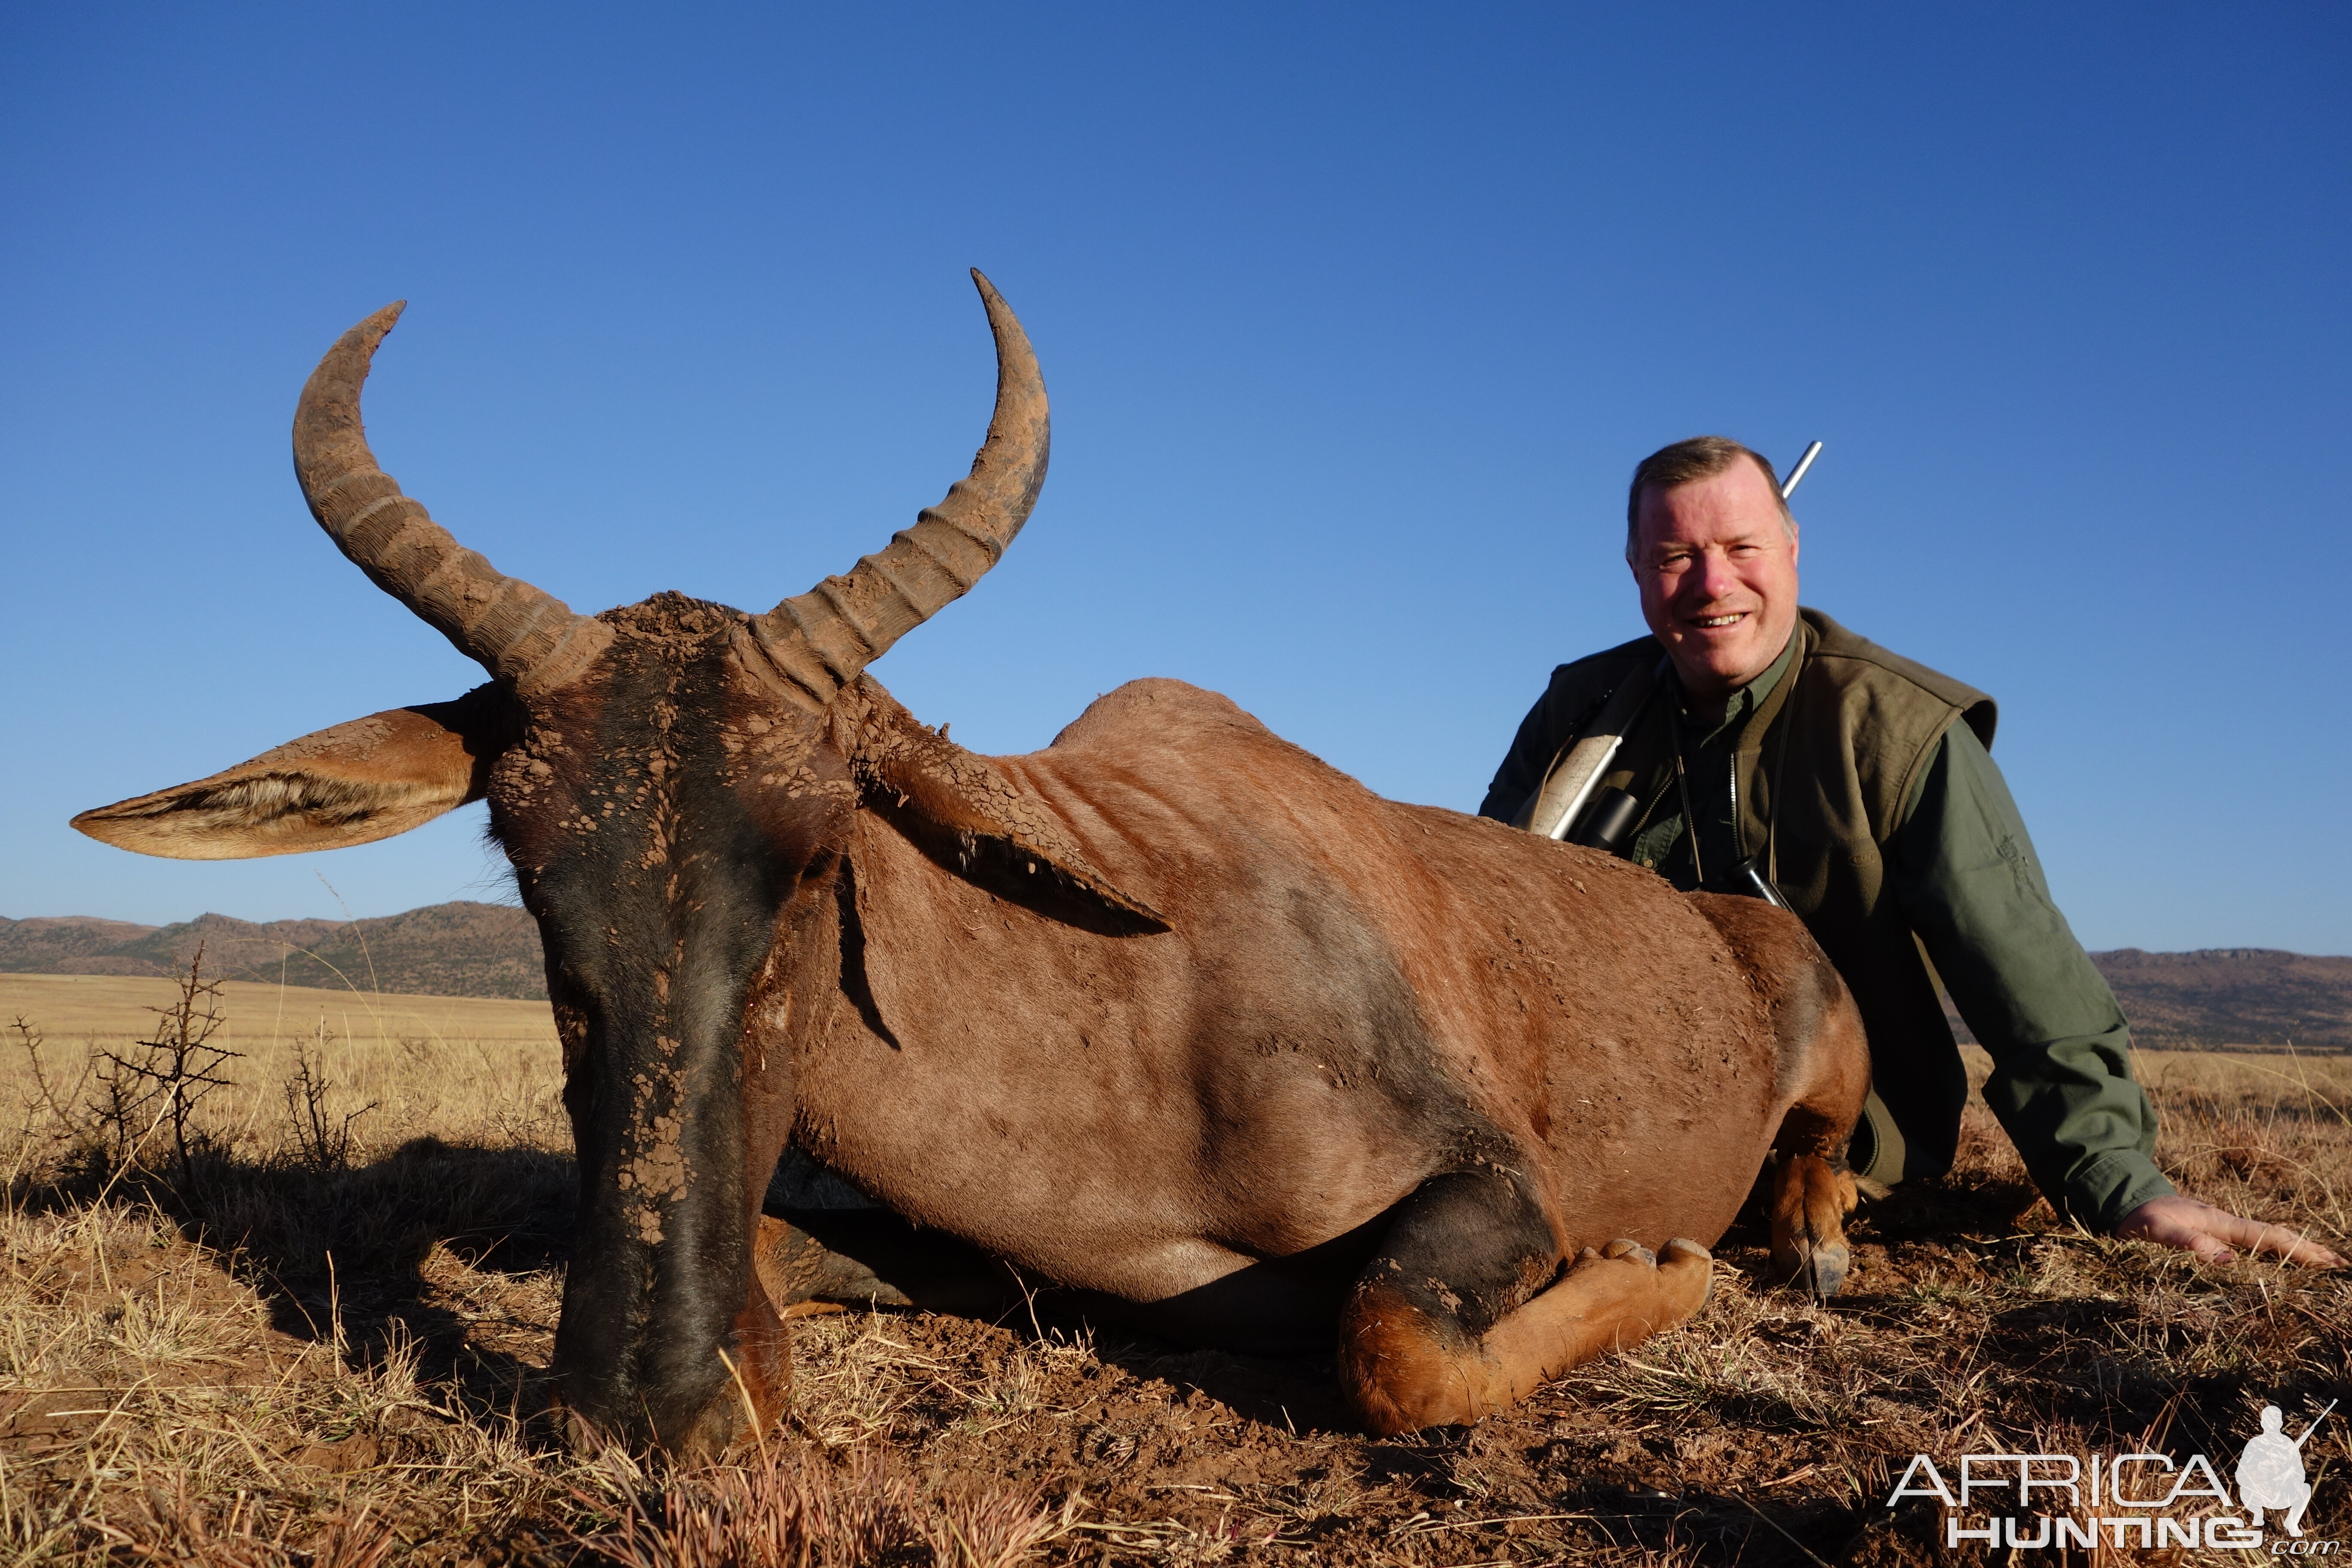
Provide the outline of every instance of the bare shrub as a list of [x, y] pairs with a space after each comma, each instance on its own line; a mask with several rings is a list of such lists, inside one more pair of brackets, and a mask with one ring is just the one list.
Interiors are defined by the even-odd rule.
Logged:
[[47, 1038], [31, 1021], [18, 1014], [9, 1027], [25, 1059], [34, 1090], [26, 1106], [28, 1114], [23, 1135], [27, 1142], [32, 1139], [34, 1117], [44, 1107], [57, 1123], [63, 1138], [83, 1151], [96, 1147], [100, 1132], [87, 1113], [83, 1103], [93, 1059], [85, 1057], [82, 1070], [70, 1086], [63, 1089], [48, 1077], [43, 1057]]
[[322, 1017], [317, 1028], [317, 1057], [299, 1040], [295, 1046], [295, 1072], [281, 1084], [292, 1135], [296, 1163], [313, 1173], [326, 1173], [348, 1169], [353, 1144], [353, 1123], [380, 1106], [375, 1100], [336, 1118], [327, 1106], [330, 1086], [325, 1071], [326, 1046], [325, 1022]]
[[174, 977], [181, 994], [170, 1006], [150, 1009], [162, 1020], [152, 1037], [134, 1042], [129, 1055], [105, 1049], [99, 1053], [95, 1120], [112, 1165], [118, 1169], [137, 1164], [146, 1141], [160, 1126], [169, 1129], [180, 1195], [191, 1198], [194, 1187], [193, 1154], [203, 1149], [205, 1136], [192, 1126], [196, 1109], [209, 1095], [231, 1083], [219, 1070], [244, 1054], [209, 1043], [224, 1022], [220, 981], [203, 978], [203, 948], [200, 943], [186, 970]]

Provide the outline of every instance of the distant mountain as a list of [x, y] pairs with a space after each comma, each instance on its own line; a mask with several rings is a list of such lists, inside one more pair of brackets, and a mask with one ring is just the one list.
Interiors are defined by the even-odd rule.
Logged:
[[[2278, 950], [2218, 949], [2159, 954], [2131, 948], [2090, 954], [2116, 994], [2137, 1045], [2160, 1048], [2268, 1047], [2331, 1051], [2352, 1050], [2352, 957], [2304, 955]], [[1946, 1015], [1961, 1041], [1973, 1038], [1947, 997]]]
[[207, 971], [226, 978], [406, 994], [544, 999], [546, 994], [537, 925], [524, 910], [505, 905], [452, 901], [382, 918], [350, 921], [304, 920], [256, 923], [213, 913], [162, 928], [81, 917], [0, 920], [0, 972], [171, 975], [203, 944]]
[[2333, 1050], [2352, 1049], [2352, 957], [2304, 955], [2277, 950], [2222, 949], [2164, 954], [2127, 949], [2093, 955], [2116, 994], [2138, 1043], [2154, 1046], [2265, 1045]]
[[74, 916], [14, 921], [0, 917], [0, 972], [65, 973], [148, 973], [142, 960], [121, 960], [131, 967], [119, 968], [106, 957], [115, 949], [154, 932], [155, 927], [89, 917]]
[[[208, 969], [230, 978], [425, 994], [545, 999], [546, 994], [537, 925], [522, 910], [502, 905], [451, 901], [389, 917], [354, 921], [287, 921], [257, 924], [215, 914], [160, 928], [86, 917], [0, 920], [0, 972], [169, 975], [203, 942]], [[2273, 950], [2223, 949], [2165, 954], [2127, 949], [2092, 955], [2117, 994], [2139, 1044], [2152, 1047], [2281, 1046], [2352, 1051], [2352, 957], [2310, 956]]]

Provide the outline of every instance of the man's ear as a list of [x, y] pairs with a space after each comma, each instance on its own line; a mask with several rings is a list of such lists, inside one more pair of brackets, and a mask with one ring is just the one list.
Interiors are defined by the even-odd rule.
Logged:
[[950, 742], [918, 722], [868, 681], [868, 697], [879, 696], [856, 742], [856, 765], [865, 802], [953, 870], [1019, 901], [1087, 924], [1108, 915], [1110, 928], [1133, 933], [1169, 931], [1171, 922], [1148, 904], [1121, 889], [1097, 869], [1044, 805], [984, 758]]
[[456, 700], [384, 711], [302, 737], [207, 778], [86, 812], [72, 819], [71, 826], [105, 843], [145, 854], [184, 859], [235, 859], [349, 847], [398, 835], [484, 795], [491, 763], [507, 741], [509, 699], [489, 684]]

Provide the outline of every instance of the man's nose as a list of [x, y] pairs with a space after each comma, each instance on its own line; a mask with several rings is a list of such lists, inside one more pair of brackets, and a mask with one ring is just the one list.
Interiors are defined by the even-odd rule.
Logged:
[[1727, 554], [1717, 551], [1704, 551], [1699, 553], [1696, 569], [1692, 574], [1691, 586], [1706, 603], [1730, 595], [1739, 588], [1740, 583]]

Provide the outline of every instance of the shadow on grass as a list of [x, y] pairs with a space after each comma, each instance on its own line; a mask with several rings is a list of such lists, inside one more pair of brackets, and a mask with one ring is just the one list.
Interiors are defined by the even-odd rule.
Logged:
[[[1341, 1300], [1369, 1243], [1346, 1237], [1348, 1258], [1337, 1270], [1308, 1268], [1298, 1278], [1254, 1286], [1237, 1274], [1232, 1303], [1177, 1301], [1192, 1320], [1223, 1318], [1243, 1330], [1273, 1318], [1265, 1304], [1273, 1301], [1285, 1317], [1328, 1324], [1318, 1331], [1284, 1336], [1286, 1343], [1228, 1349], [1153, 1320], [1167, 1307], [1141, 1308], [1095, 1292], [1038, 1285], [978, 1247], [940, 1232], [917, 1226], [887, 1210], [770, 1211], [876, 1279], [889, 1282], [914, 1309], [991, 1323], [1025, 1336], [1055, 1332], [1091, 1336], [1097, 1357], [1141, 1379], [1165, 1381], [1182, 1394], [1196, 1390], [1275, 1431], [1360, 1433], [1360, 1429], [1339, 1390], [1332, 1356]], [[1198, 1294], [1214, 1296], [1227, 1281]]]
[[536, 1415], [546, 1404], [541, 1367], [486, 1345], [468, 1321], [438, 1300], [426, 1276], [429, 1260], [443, 1253], [472, 1270], [518, 1279], [561, 1268], [568, 1259], [576, 1178], [571, 1157], [529, 1147], [480, 1147], [423, 1136], [366, 1163], [324, 1171], [278, 1161], [254, 1162], [208, 1151], [196, 1155], [184, 1180], [167, 1180], [135, 1168], [112, 1178], [91, 1163], [51, 1181], [22, 1184], [12, 1198], [20, 1208], [36, 1212], [81, 1209], [102, 1198], [151, 1207], [261, 1295], [275, 1331], [307, 1342], [339, 1342], [345, 1363], [356, 1369], [378, 1364], [398, 1343], [415, 1348], [419, 1380], [476, 1408]]
[[1559, 1510], [1580, 1515], [1593, 1532], [1621, 1550], [1637, 1550], [1671, 1558], [1678, 1551], [1691, 1552], [1697, 1561], [1738, 1563], [1744, 1568], [1779, 1568], [1782, 1564], [1944, 1562], [1932, 1533], [1941, 1521], [1917, 1507], [1898, 1517], [1871, 1506], [1872, 1499], [1852, 1506], [1820, 1499], [1787, 1501], [1746, 1499], [1719, 1488], [1691, 1487], [1671, 1494], [1618, 1484], [1570, 1489], [1557, 1498]]

